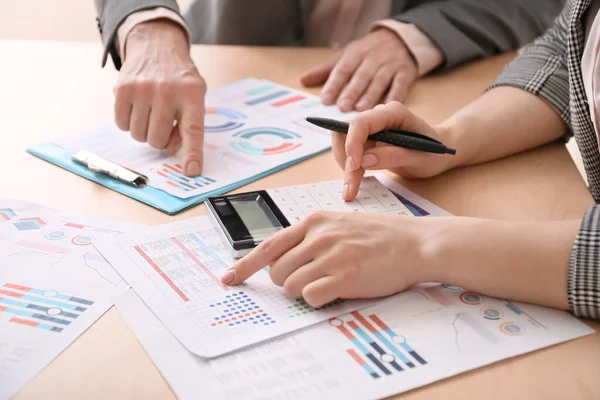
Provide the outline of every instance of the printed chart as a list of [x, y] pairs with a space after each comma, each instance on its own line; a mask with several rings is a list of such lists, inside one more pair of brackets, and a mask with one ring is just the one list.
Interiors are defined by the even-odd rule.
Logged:
[[[342, 114], [334, 107], [326, 107], [321, 104], [319, 98], [284, 87], [271, 82], [255, 79], [247, 79], [208, 91], [206, 96], [205, 137], [203, 175], [196, 178], [185, 177], [180, 155], [170, 157], [163, 151], [150, 148], [147, 144], [134, 141], [126, 132], [122, 132], [115, 126], [107, 126], [60, 140], [54, 143], [72, 153], [82, 150], [86, 150], [148, 176], [150, 186], [164, 191], [179, 198], [188, 198], [193, 196], [222, 193], [246, 182], [328, 149], [330, 145], [329, 133], [306, 123], [303, 119], [310, 114], [324, 117], [348, 119], [349, 115]], [[33, 227], [32, 222], [23, 225]]]
[[54, 290], [37, 289], [11, 283], [5, 283], [0, 289], [0, 312], [14, 315], [8, 321], [13, 323], [59, 333], [68, 326], [95, 302], [92, 301], [62, 294]]
[[9, 398], [23, 385], [37, 374], [107, 310], [112, 304], [113, 298], [122, 294], [128, 287], [118, 274], [94, 248], [93, 243], [98, 239], [116, 237], [124, 231], [133, 229], [132, 225], [71, 214], [15, 200], [0, 199], [0, 335], [0, 398]]
[[274, 285], [266, 272], [258, 273], [243, 285], [235, 288], [221, 284], [220, 278], [233, 262], [207, 216], [154, 228], [142, 235], [124, 236], [113, 242], [101, 242], [96, 245], [102, 253], [176, 337], [193, 353], [203, 357], [215, 357], [328, 319], [369, 305], [374, 301], [353, 301], [339, 302], [317, 310], [303, 304], [286, 296], [283, 289]]
[[417, 365], [426, 365], [427, 363], [408, 343], [406, 337], [398, 334], [392, 329], [376, 314], [372, 314], [366, 317], [359, 312], [351, 312], [352, 319], [346, 321], [342, 318], [334, 318], [329, 320], [329, 324], [337, 329], [352, 343], [353, 347], [346, 350], [350, 357], [355, 361], [373, 378], [377, 379], [383, 376], [387, 376], [403, 371], [408, 368], [413, 368]]
[[[443, 307], [423, 291], [428, 288], [417, 288], [376, 305], [330, 319], [314, 326], [229, 355], [210, 360], [197, 357], [186, 350], [134, 293], [127, 293], [117, 304], [119, 311], [179, 398], [194, 399], [200, 389], [208, 398], [223, 400], [235, 398], [243, 394], [245, 399], [274, 399], [292, 396], [296, 399], [337, 398], [367, 399], [382, 398], [406, 391], [501, 360], [595, 332], [566, 312], [534, 306], [508, 303], [502, 300], [485, 297], [479, 305], [464, 304], [459, 298], [464, 290], [433, 286], [450, 304]], [[500, 310], [505, 316], [495, 320], [487, 320], [484, 315], [488, 309]], [[461, 321], [455, 321], [457, 315], [464, 315], [466, 321], [475, 322], [474, 328]], [[485, 329], [484, 335], [494, 338], [492, 342], [481, 337], [480, 329]], [[516, 335], [504, 334], [499, 327], [509, 332], [524, 332]]]

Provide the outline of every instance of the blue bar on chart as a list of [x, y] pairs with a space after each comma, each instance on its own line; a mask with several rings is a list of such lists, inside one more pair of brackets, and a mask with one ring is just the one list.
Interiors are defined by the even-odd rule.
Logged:
[[251, 96], [261, 94], [269, 91], [274, 89], [278, 86], [274, 84], [269, 82], [270, 83], [265, 83], [264, 85], [257, 88], [251, 89], [246, 91], [246, 94], [251, 95]]
[[289, 90], [279, 90], [281, 91], [274, 92], [258, 98], [246, 101], [245, 104], [248, 105], [252, 106], [256, 105], [273, 100], [291, 93]]
[[505, 305], [505, 306], [516, 314], [519, 315], [523, 314], [523, 312], [515, 305], [509, 302], [508, 301]]
[[392, 373], [389, 369], [385, 367], [381, 361], [357, 338], [344, 326], [344, 322], [342, 320], [333, 318], [335, 319], [330, 320], [330, 324], [338, 329], [344, 336], [350, 340], [353, 345], [385, 375], [391, 375]]

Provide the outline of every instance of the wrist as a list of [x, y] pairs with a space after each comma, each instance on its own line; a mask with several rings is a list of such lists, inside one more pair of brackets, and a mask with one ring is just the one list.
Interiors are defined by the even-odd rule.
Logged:
[[461, 124], [457, 124], [450, 121], [446, 121], [434, 127], [440, 136], [442, 143], [451, 148], [456, 149], [456, 154], [451, 157], [448, 157], [448, 170], [461, 166], [472, 164], [472, 156], [469, 144], [465, 139], [466, 137], [465, 130]]
[[460, 266], [467, 262], [464, 257], [468, 255], [467, 250], [470, 246], [467, 239], [475, 232], [482, 233], [490, 227], [485, 226], [491, 221], [473, 218], [452, 217], [425, 218], [423, 222], [429, 225], [424, 230], [428, 233], [422, 237], [421, 249], [422, 267], [419, 275], [419, 283], [430, 282], [439, 282], [453, 285], [460, 281]]
[[140, 23], [133, 27], [127, 36], [126, 43], [126, 52], [129, 53], [138, 49], [145, 51], [147, 45], [152, 44], [163, 44], [168, 47], [174, 49], [182, 49], [189, 53], [189, 44], [186, 31], [181, 25], [169, 19], [163, 18]]

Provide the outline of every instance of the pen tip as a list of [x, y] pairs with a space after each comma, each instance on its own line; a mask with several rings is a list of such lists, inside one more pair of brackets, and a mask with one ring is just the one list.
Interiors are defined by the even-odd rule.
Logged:
[[454, 155], [456, 154], [456, 150], [451, 148], [447, 148], [446, 151], [447, 154]]

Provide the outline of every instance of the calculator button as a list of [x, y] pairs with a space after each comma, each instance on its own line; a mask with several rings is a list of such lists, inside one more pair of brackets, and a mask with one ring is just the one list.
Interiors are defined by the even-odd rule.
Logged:
[[375, 195], [368, 191], [363, 190], [359, 190], [358, 195], [357, 193], [356, 200], [357, 200], [363, 205], [373, 203], [379, 203], [378, 199], [375, 196]]
[[385, 202], [383, 202], [384, 207], [389, 211], [402, 210], [408, 211], [408, 210], [398, 199], [397, 201]]
[[306, 189], [300, 186], [293, 186], [295, 187], [291, 187], [287, 188], [288, 193], [296, 203], [298, 203], [312, 200], [312, 198], [311, 197]]
[[338, 204], [336, 203], [326, 202], [322, 207], [322, 208], [324, 211], [335, 212], [339, 212], [343, 211], [342, 207]]
[[407, 216], [415, 216], [407, 210], [397, 210], [395, 211], [387, 211], [387, 213], [392, 214], [402, 215]]
[[312, 202], [299, 203], [298, 205], [302, 211], [306, 214], [311, 213], [317, 211], [321, 209], [317, 202], [311, 201]]
[[380, 203], [378, 202], [376, 203], [372, 203], [363, 205], [366, 211], [372, 213], [376, 213], [387, 212], [386, 208]]
[[296, 223], [300, 221], [304, 218], [304, 214], [297, 214], [293, 215], [286, 215], [286, 218], [290, 224], [290, 225], [294, 225]]
[[299, 214], [303, 212], [297, 204], [285, 204], [287, 205], [283, 205], [279, 206], [280, 210], [286, 215], [291, 214], [289, 215], [295, 214]]
[[366, 210], [358, 201], [354, 200], [353, 201], [344, 203], [341, 207], [342, 207], [343, 211], [350, 212], [365, 212]]

